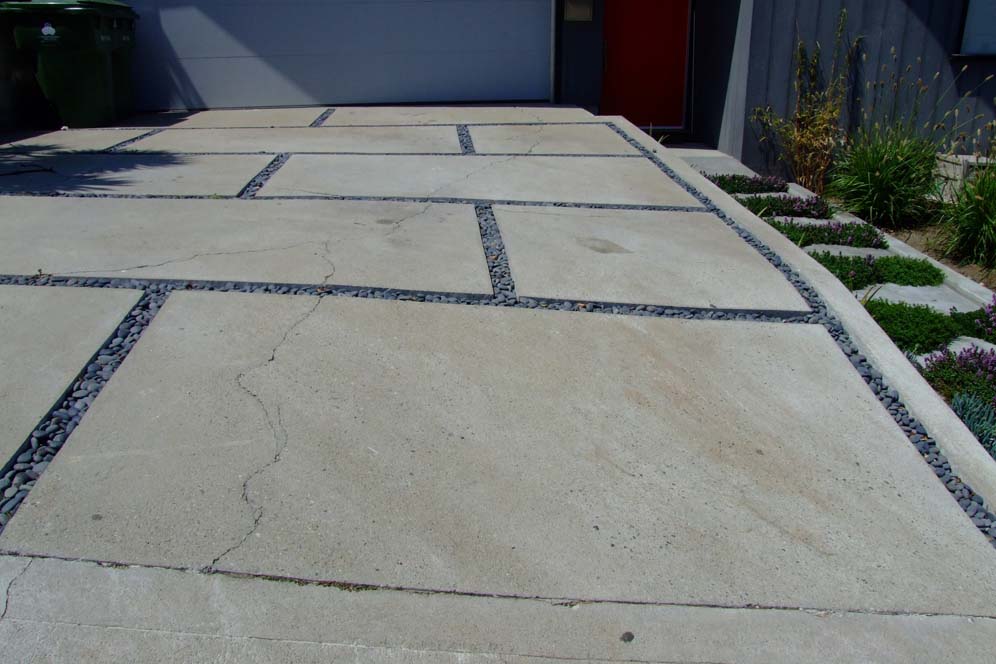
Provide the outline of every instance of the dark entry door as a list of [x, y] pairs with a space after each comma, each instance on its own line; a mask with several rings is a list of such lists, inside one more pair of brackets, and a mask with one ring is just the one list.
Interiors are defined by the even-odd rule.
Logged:
[[622, 115], [638, 126], [679, 127], [684, 126], [689, 30], [690, 0], [606, 0], [604, 24], [604, 62], [603, 85], [600, 113], [606, 115]]

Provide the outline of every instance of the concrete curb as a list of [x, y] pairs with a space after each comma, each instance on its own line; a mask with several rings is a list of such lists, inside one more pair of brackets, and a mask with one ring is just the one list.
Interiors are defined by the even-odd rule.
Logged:
[[930, 386], [905, 356], [875, 322], [856, 298], [841, 282], [800, 248], [738, 203], [736, 199], [720, 189], [683, 160], [677, 157], [622, 117], [601, 118], [614, 122], [651, 151], [688, 182], [706, 195], [732, 219], [765, 243], [793, 267], [820, 295], [828, 307], [844, 324], [854, 343], [873, 363], [900, 395], [911, 414], [922, 422], [950, 462], [954, 473], [967, 483], [991, 505], [996, 504], [996, 462], [984, 449], [942, 398]]

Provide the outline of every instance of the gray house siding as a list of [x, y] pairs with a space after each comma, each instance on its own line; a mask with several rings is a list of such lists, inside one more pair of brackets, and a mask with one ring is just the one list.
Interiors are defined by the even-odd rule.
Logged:
[[[982, 120], [973, 120], [965, 129], [971, 132], [994, 118], [993, 98], [996, 94], [996, 80], [979, 86], [987, 75], [996, 72], [996, 58], [971, 58], [951, 57], [959, 52], [964, 0], [731, 0], [714, 3], [732, 6], [726, 11], [702, 12], [711, 0], [698, 0], [696, 80], [697, 89], [711, 84], [701, 76], [704, 67], [713, 67], [712, 77], [723, 91], [697, 91], [697, 122], [693, 127], [696, 138], [731, 152], [753, 168], [776, 173], [781, 167], [761, 145], [756, 129], [748, 122], [752, 108], [769, 105], [784, 115], [792, 105], [793, 57], [797, 33], [810, 45], [818, 41], [827, 51], [832, 46], [837, 17], [843, 6], [849, 11], [848, 37], [861, 37], [861, 54], [855, 72], [854, 89], [863, 89], [866, 82], [878, 79], [882, 64], [891, 65], [893, 46], [899, 66], [913, 65], [912, 77], [930, 81], [938, 71], [941, 75], [924, 102], [922, 120], [926, 121], [935, 108], [942, 114], [958, 97], [979, 87], [962, 105], [970, 108], [962, 117], [982, 114]], [[736, 36], [750, 35], [750, 51], [742, 113], [737, 104], [736, 85], [744, 83], [740, 57], [733, 57], [736, 40], [712, 40], [710, 36], [719, 31], [731, 32], [729, 21], [737, 15]], [[966, 64], [970, 69], [955, 82], [946, 101], [936, 99]], [[744, 128], [742, 141], [729, 130], [740, 122]], [[716, 117], [716, 106], [720, 97], [724, 103], [724, 113]], [[857, 119], [856, 105], [849, 107], [850, 121]], [[711, 111], [703, 111], [703, 96], [712, 104]], [[739, 11], [745, 3], [753, 3], [753, 12]]]

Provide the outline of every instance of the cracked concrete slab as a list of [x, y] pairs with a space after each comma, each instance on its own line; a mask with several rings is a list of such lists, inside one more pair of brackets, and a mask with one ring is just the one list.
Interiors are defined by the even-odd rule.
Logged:
[[0, 464], [5, 463], [26, 439], [88, 361], [112, 333], [141, 295], [140, 291], [97, 289], [62, 289], [19, 286], [0, 286], [0, 339], [4, 340], [0, 353], [0, 442]]
[[233, 156], [220, 155], [202, 156], [184, 156], [165, 154], [62, 154], [10, 155], [5, 158], [4, 169], [25, 171], [0, 178], [0, 193], [12, 194], [25, 193], [67, 194], [78, 193], [105, 193], [151, 195], [236, 195], [273, 157], [265, 155]]
[[809, 312], [808, 305], [780, 272], [711, 213], [524, 208], [494, 206], [495, 215], [505, 243], [519, 296], [692, 307], [795, 311]]
[[134, 118], [128, 125], [155, 127], [170, 126], [188, 128], [265, 127], [307, 127], [325, 111], [327, 107], [290, 107], [288, 108], [231, 109], [208, 110], [190, 113], [182, 112], [148, 114]]
[[586, 154], [638, 155], [639, 151], [606, 125], [537, 125], [535, 126], [475, 126], [469, 128], [477, 153], [485, 154], [489, 153]]
[[46, 273], [72, 275], [347, 285], [488, 294], [493, 291], [472, 205], [415, 204], [337, 201], [187, 200], [129, 200], [11, 197], [4, 200], [4, 214], [0, 216], [0, 273], [19, 274]]
[[595, 117], [583, 109], [572, 107], [563, 107], [463, 106], [412, 106], [408, 107], [340, 107], [325, 121], [324, 126], [358, 125], [383, 125], [390, 124], [413, 125], [440, 124], [515, 123], [537, 122], [548, 123], [593, 122]]
[[527, 201], [690, 206], [699, 206], [698, 202], [647, 160], [587, 157], [482, 156], [471, 158], [455, 156], [388, 156], [296, 155], [260, 191], [259, 197], [316, 195], [440, 197]]
[[990, 546], [948, 494], [820, 326], [695, 321], [349, 299], [186, 292], [174, 293], [1, 536], [0, 547], [9, 552], [296, 577], [448, 591], [644, 602], [991, 615], [996, 579]]
[[338, 127], [334, 128], [218, 129], [209, 132], [169, 129], [132, 144], [127, 151], [207, 152], [316, 152], [407, 153], [449, 153], [460, 154], [461, 149], [456, 131], [453, 127]]
[[124, 141], [130, 140], [146, 133], [146, 129], [124, 130], [106, 130], [96, 129], [90, 130], [83, 129], [67, 131], [54, 131], [41, 134], [9, 143], [0, 143], [0, 150], [7, 151], [30, 151], [35, 152], [58, 151], [89, 151], [104, 150]]
[[896, 662], [983, 661], [996, 635], [996, 620], [955, 616], [880, 615], [861, 613], [594, 603], [575, 604], [526, 599], [423, 594], [391, 590], [352, 591], [334, 587], [164, 569], [108, 567], [88, 562], [32, 559], [9, 557], [0, 559], [0, 587], [7, 587], [14, 575], [22, 575], [10, 591], [10, 612], [0, 624], [0, 636], [6, 656], [17, 661], [45, 656], [75, 661], [220, 661], [323, 661], [347, 656], [361, 661], [414, 662], [552, 661], [729, 662], [764, 664]]

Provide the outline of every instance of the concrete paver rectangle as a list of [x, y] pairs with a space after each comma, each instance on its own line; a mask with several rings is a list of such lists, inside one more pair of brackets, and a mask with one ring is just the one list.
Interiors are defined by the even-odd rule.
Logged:
[[992, 615], [996, 579], [991, 548], [935, 477], [821, 326], [693, 321], [355, 299], [175, 292], [0, 537], [0, 548], [8, 552], [375, 584], [397, 587], [585, 599]]
[[180, 129], [168, 129], [129, 146], [129, 151], [206, 152], [324, 152], [399, 153], [461, 153], [457, 132], [453, 127], [341, 127], [335, 128], [224, 129], [217, 129], [209, 131], [187, 131]]
[[292, 196], [309, 195], [437, 197], [549, 202], [571, 202], [616, 204], [697, 206], [697, 201], [647, 160], [587, 157], [517, 157], [480, 156], [471, 158], [454, 156], [295, 155], [269, 181], [258, 196]]
[[488, 294], [492, 289], [474, 209], [470, 206], [328, 201], [195, 200], [129, 200], [8, 197], [0, 221], [0, 273], [31, 274], [40, 270], [50, 274], [345, 285]]
[[12, 194], [25, 193], [94, 193], [144, 195], [236, 195], [273, 157], [265, 155], [215, 156], [184, 156], [164, 154], [49, 154], [8, 156], [4, 167], [10, 170], [24, 170], [21, 174], [0, 178], [0, 193]]
[[[0, 588], [14, 582], [6, 598], [7, 613], [0, 625], [0, 642], [9, 661], [26, 661], [48, 656], [74, 662], [138, 661], [231, 662], [306, 662], [349, 661], [422, 662], [528, 662], [551, 661], [734, 662], [741, 664], [828, 664], [986, 662], [996, 635], [996, 620], [947, 615], [920, 616], [774, 609], [584, 603], [568, 607], [545, 600], [465, 596], [380, 589], [357, 592], [334, 587], [152, 568], [105, 566], [90, 562], [0, 557]], [[627, 631], [635, 635], [631, 642], [619, 638]]]
[[506, 126], [477, 126], [469, 129], [476, 151], [483, 154], [493, 153], [524, 154], [586, 154], [639, 155], [638, 150], [605, 125], [584, 125], [552, 124], [548, 125]]
[[340, 107], [325, 121], [325, 126], [358, 125], [385, 125], [390, 124], [413, 125], [439, 124], [516, 123], [590, 122], [595, 120], [594, 116], [581, 108], [527, 107], [475, 107], [471, 106], [435, 107]]
[[519, 296], [694, 307], [760, 310], [809, 311], [807, 304], [781, 273], [711, 213], [521, 208], [497, 205], [494, 212], [507, 248], [510, 266]]
[[0, 286], [0, 360], [0, 465], [4, 464], [27, 438], [72, 381], [112, 333], [141, 295], [140, 291], [111, 289], [53, 288], [22, 286]]
[[209, 110], [191, 113], [167, 113], [139, 116], [131, 124], [139, 126], [149, 126], [153, 127], [168, 126], [187, 128], [266, 127], [308, 127], [325, 111], [327, 107], [299, 107], [293, 108], [227, 109]]
[[35, 152], [60, 151], [94, 151], [105, 150], [119, 143], [130, 140], [146, 133], [145, 129], [127, 130], [129, 129], [113, 130], [94, 129], [90, 130], [84, 130], [58, 131], [49, 132], [16, 141], [10, 143], [0, 144], [0, 149], [7, 151], [31, 151]]

